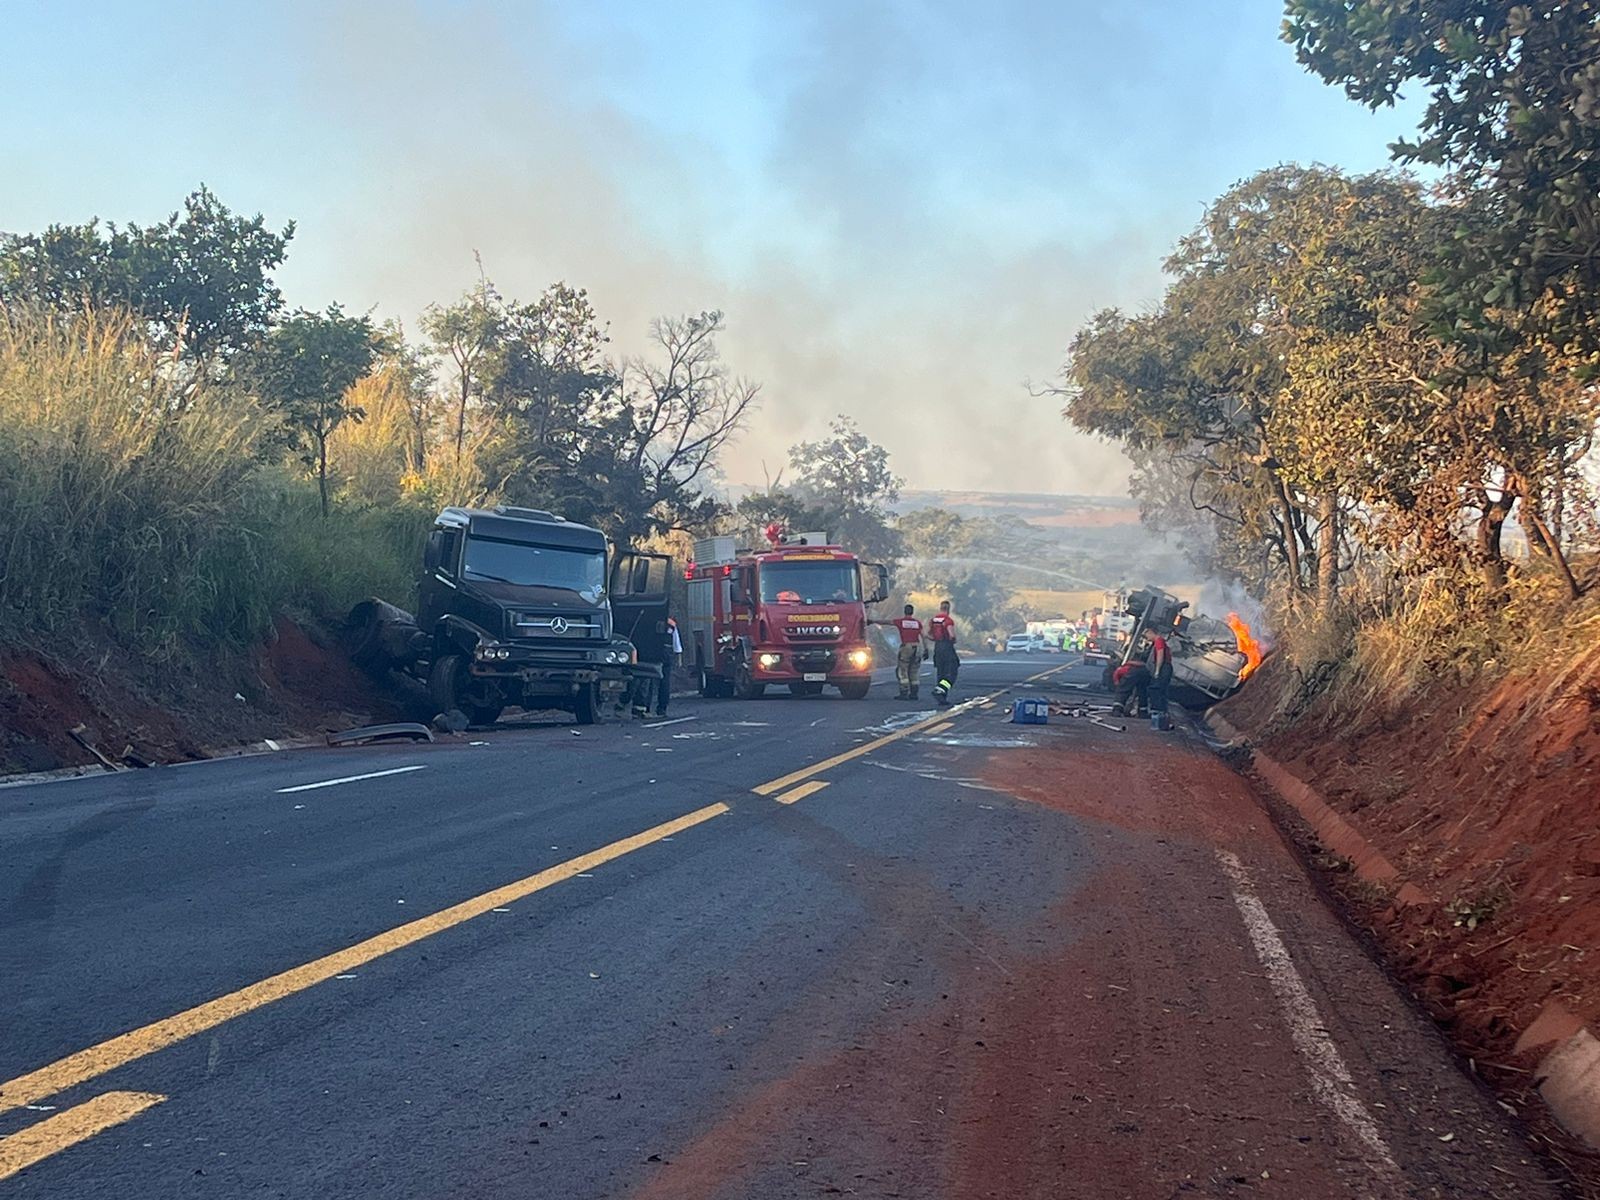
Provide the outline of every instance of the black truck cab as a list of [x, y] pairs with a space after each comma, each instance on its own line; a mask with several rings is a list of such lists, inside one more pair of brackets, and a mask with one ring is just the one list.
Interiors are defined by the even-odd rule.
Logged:
[[377, 600], [365, 601], [350, 614], [357, 660], [368, 666], [403, 669], [427, 680], [432, 702], [441, 712], [460, 711], [474, 724], [491, 723], [505, 707], [566, 708], [583, 724], [595, 722], [609, 703], [620, 701], [641, 673], [658, 673], [661, 667], [643, 664], [623, 630], [654, 629], [665, 622], [670, 559], [631, 551], [611, 552], [602, 532], [540, 510], [501, 506], [489, 510], [449, 507], [438, 515], [426, 542], [416, 617]]

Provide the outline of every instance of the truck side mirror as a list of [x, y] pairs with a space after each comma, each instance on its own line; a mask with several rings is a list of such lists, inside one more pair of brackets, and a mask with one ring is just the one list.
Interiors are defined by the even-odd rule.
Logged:
[[890, 588], [887, 566], [880, 564], [864, 564], [865, 568], [873, 573], [874, 584], [866, 598], [865, 602], [869, 604], [879, 603], [887, 599], [890, 593]]

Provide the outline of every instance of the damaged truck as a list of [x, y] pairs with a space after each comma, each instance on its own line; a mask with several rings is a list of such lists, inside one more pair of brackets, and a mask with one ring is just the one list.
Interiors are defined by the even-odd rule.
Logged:
[[1248, 655], [1241, 650], [1237, 632], [1226, 623], [1201, 615], [1185, 615], [1188, 603], [1160, 589], [1147, 587], [1128, 592], [1121, 602], [1121, 615], [1131, 619], [1130, 628], [1106, 668], [1107, 675], [1135, 654], [1145, 634], [1165, 636], [1172, 656], [1171, 698], [1186, 708], [1203, 708], [1222, 699], [1238, 688], [1252, 665]]
[[662, 679], [659, 662], [640, 662], [634, 643], [649, 636], [658, 647], [665, 632], [672, 563], [668, 556], [611, 548], [602, 532], [540, 510], [501, 506], [488, 510], [449, 507], [440, 512], [426, 541], [416, 615], [376, 598], [356, 604], [347, 621], [350, 655], [357, 665], [376, 674], [397, 670], [425, 682], [435, 712], [460, 711], [472, 725], [492, 724], [506, 707], [567, 710], [579, 724], [592, 724], [622, 702], [638, 681]]

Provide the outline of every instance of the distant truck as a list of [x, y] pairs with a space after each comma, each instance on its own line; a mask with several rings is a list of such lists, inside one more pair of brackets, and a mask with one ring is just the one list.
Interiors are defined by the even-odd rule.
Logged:
[[696, 543], [694, 560], [687, 573], [687, 606], [683, 624], [685, 663], [698, 675], [702, 696], [760, 697], [769, 685], [784, 684], [793, 695], [816, 695], [830, 685], [852, 700], [867, 697], [875, 655], [869, 641], [866, 606], [888, 597], [887, 572], [881, 565], [860, 563], [856, 555], [829, 543], [824, 533], [783, 537], [761, 550], [740, 549], [732, 537], [708, 538]]
[[641, 677], [660, 675], [660, 666], [638, 663], [632, 638], [663, 635], [672, 565], [670, 556], [611, 550], [602, 532], [540, 510], [501, 506], [488, 510], [448, 507], [438, 515], [426, 542], [416, 615], [375, 598], [356, 604], [347, 621], [352, 659], [366, 670], [400, 670], [427, 682], [431, 703], [440, 713], [458, 709], [473, 724], [491, 724], [507, 706], [566, 709], [582, 724], [592, 724]]

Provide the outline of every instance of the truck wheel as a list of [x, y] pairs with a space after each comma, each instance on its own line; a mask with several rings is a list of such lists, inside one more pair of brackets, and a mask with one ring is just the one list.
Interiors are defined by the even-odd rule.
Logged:
[[858, 700], [865, 699], [870, 691], [871, 680], [860, 680], [843, 683], [838, 686], [844, 698], [852, 700]]
[[495, 685], [487, 681], [475, 680], [471, 677], [467, 659], [462, 654], [441, 655], [434, 662], [430, 670], [428, 687], [431, 703], [441, 713], [454, 709], [462, 712], [473, 725], [493, 724], [505, 708]]
[[699, 695], [705, 699], [715, 698], [718, 692], [717, 683], [717, 677], [702, 666], [698, 670], [699, 684]]
[[743, 700], [757, 699], [764, 695], [766, 685], [753, 680], [748, 665], [741, 665], [737, 668], [734, 684], [734, 694], [736, 698]]
[[581, 687], [574, 700], [573, 710], [577, 725], [592, 725], [600, 721], [602, 707], [597, 684], [591, 683]]

